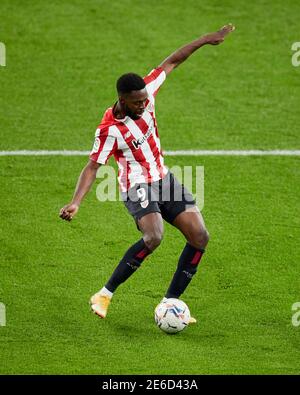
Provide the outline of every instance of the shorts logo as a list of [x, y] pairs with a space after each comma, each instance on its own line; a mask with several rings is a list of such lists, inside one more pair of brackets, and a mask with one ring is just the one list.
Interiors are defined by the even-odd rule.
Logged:
[[137, 195], [140, 200], [140, 204], [142, 208], [146, 208], [149, 204], [149, 200], [147, 199], [146, 198], [146, 192], [145, 188], [140, 188], [138, 189], [137, 190]]
[[148, 199], [142, 202], [140, 202], [140, 204], [142, 208], [146, 208], [149, 204], [149, 200]]

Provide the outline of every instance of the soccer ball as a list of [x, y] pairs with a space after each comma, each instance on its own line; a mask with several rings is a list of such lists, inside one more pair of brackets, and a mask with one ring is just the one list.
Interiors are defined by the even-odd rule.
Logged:
[[189, 322], [190, 316], [190, 312], [188, 306], [181, 300], [173, 298], [170, 298], [165, 301], [160, 303], [155, 309], [155, 321], [158, 327], [163, 331], [169, 334], [174, 334], [179, 332], [186, 328]]

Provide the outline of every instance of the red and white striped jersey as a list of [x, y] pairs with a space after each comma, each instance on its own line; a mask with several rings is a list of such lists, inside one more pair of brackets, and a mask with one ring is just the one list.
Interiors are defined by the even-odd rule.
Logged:
[[164, 163], [157, 126], [155, 115], [155, 97], [166, 76], [165, 72], [160, 66], [149, 73], [144, 79], [148, 96], [144, 113], [138, 120], [134, 120], [128, 116], [122, 119], [116, 119], [113, 114], [113, 106], [107, 109], [100, 124], [96, 130], [94, 146], [90, 155], [90, 159], [101, 164], [106, 164], [110, 156], [113, 155], [118, 164], [119, 171], [118, 178], [121, 190], [124, 192], [138, 183], [149, 183], [160, 180], [166, 175], [168, 171]]

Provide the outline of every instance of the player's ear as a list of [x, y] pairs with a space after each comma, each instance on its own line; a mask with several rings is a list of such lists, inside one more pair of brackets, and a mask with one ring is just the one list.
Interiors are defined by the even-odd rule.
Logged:
[[123, 106], [125, 104], [125, 100], [124, 97], [120, 96], [119, 97], [119, 101]]

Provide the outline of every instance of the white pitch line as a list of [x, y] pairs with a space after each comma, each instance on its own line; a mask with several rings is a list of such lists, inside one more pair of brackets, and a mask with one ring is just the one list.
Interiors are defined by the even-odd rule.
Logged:
[[[178, 150], [176, 151], [164, 151], [164, 156], [300, 156], [300, 150]], [[90, 153], [90, 151], [53, 150], [19, 150], [17, 151], [0, 151], [0, 156], [88, 156]]]
[[177, 151], [166, 151], [165, 154], [169, 156], [181, 156], [179, 155], [186, 156], [300, 156], [300, 150], [179, 150]]
[[90, 153], [90, 151], [79, 151], [59, 150], [39, 150], [35, 151], [31, 150], [19, 150], [17, 151], [0, 151], [0, 156], [88, 156]]

